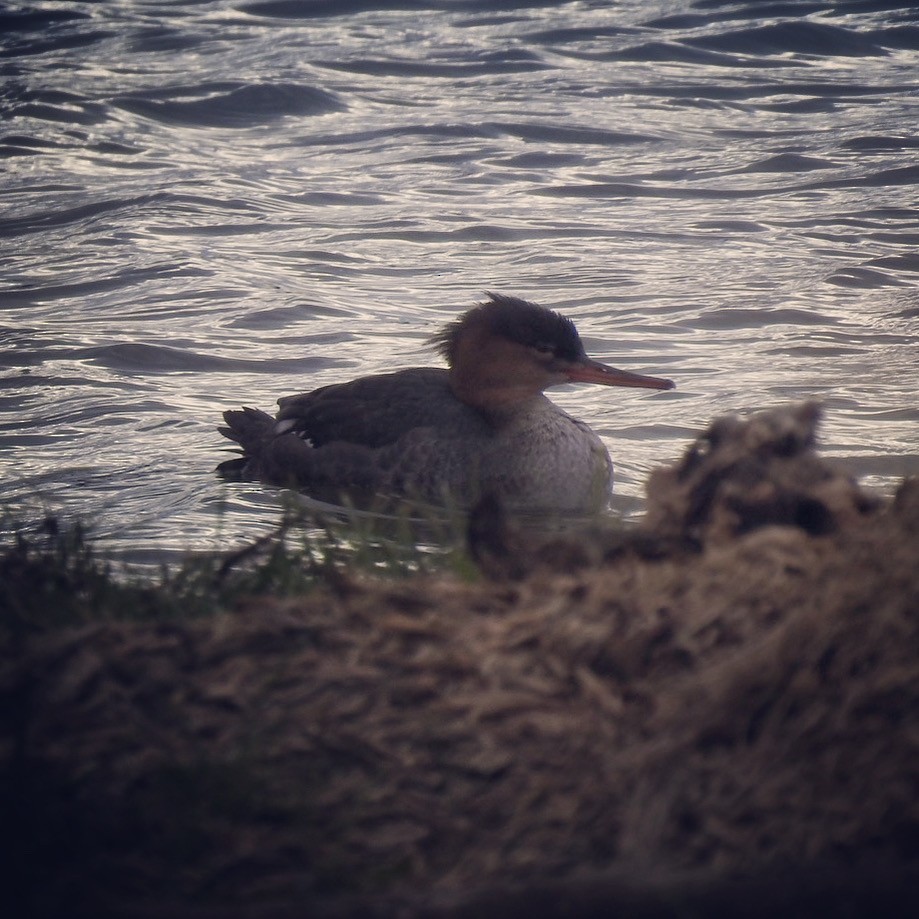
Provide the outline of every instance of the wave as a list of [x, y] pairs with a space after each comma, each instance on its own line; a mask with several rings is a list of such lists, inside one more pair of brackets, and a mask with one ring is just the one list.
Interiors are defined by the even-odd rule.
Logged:
[[335, 94], [319, 88], [293, 83], [221, 83], [171, 87], [115, 97], [111, 101], [117, 108], [164, 123], [195, 127], [245, 128], [289, 116], [314, 116], [342, 110], [346, 107]]

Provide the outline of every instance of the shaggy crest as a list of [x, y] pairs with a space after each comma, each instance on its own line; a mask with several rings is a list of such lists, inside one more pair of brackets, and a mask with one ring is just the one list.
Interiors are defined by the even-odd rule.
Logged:
[[576, 361], [584, 357], [584, 348], [573, 322], [560, 314], [549, 309], [519, 298], [488, 292], [489, 300], [472, 308], [433, 336], [428, 342], [452, 365], [457, 351], [457, 343], [463, 331], [472, 326], [483, 324], [495, 335], [526, 346], [549, 349], [556, 357], [568, 361]]

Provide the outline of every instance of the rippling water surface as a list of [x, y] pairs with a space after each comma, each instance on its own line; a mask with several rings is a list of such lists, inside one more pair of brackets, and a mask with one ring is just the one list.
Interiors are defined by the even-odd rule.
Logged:
[[97, 532], [126, 554], [229, 546], [275, 521], [280, 496], [269, 488], [221, 483], [212, 473], [223, 446], [215, 430], [221, 409], [244, 403], [270, 408], [278, 396], [367, 373], [434, 361], [423, 340], [487, 289], [523, 296], [569, 313], [596, 358], [676, 380], [672, 394], [572, 386], [555, 392], [556, 401], [594, 426], [609, 444], [617, 469], [617, 510], [636, 510], [649, 469], [678, 455], [691, 434], [717, 414], [811, 397], [825, 402], [824, 450], [873, 487], [890, 490], [899, 477], [919, 470], [919, 10], [884, 2], [484, 2], [294, 1], [51, 3], [7, 5], [0, 12], [0, 263], [0, 502], [19, 519], [48, 511], [93, 520]]

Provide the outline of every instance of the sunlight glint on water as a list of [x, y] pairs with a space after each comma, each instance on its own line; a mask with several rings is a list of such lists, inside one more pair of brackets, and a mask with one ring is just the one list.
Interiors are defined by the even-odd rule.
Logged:
[[489, 289], [526, 297], [570, 313], [597, 359], [676, 380], [673, 394], [566, 387], [553, 398], [601, 433], [618, 467], [615, 512], [637, 514], [648, 471], [677, 457], [693, 434], [716, 414], [814, 397], [825, 402], [824, 450], [872, 487], [890, 491], [901, 476], [918, 473], [919, 207], [915, 103], [919, 80], [919, 16], [910, 8], [870, 11], [844, 4], [810, 14], [684, 3], [562, 4], [493, 12], [486, 0], [454, 10], [402, 11], [383, 8], [336, 16], [296, 14], [290, 5], [193, 5], [37, 4], [31, 17], [8, 16], [0, 40], [3, 52], [2, 212], [0, 502], [15, 517], [51, 512], [88, 518], [119, 552], [151, 554], [230, 546], [273, 525], [281, 498], [275, 490], [224, 484], [212, 474], [224, 447], [215, 431], [221, 409], [245, 403], [270, 408], [278, 396], [365, 374], [437, 360], [422, 347], [427, 336]]

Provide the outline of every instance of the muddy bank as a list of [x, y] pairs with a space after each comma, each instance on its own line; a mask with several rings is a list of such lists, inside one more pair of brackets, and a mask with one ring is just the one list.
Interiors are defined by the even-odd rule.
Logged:
[[822, 461], [814, 450], [815, 409], [803, 406], [741, 422], [719, 420], [674, 467], [656, 472], [649, 484], [649, 511], [640, 534], [572, 541], [540, 540], [493, 515], [476, 529], [474, 550], [492, 579], [474, 585], [443, 577], [393, 583], [346, 575], [304, 598], [242, 601], [224, 614], [197, 622], [101, 623], [37, 636], [1, 672], [4, 849], [11, 853], [4, 890], [36, 915], [223, 916], [376, 915], [738, 915], [822, 915], [837, 908], [865, 917], [919, 906], [919, 482], [905, 482], [894, 501], [877, 501]]

